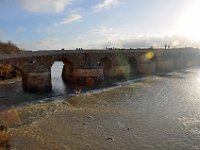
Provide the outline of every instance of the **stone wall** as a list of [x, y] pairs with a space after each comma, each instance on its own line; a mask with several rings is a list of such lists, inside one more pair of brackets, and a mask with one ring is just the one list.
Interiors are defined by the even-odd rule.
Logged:
[[[125, 77], [131, 74], [130, 73], [150, 75], [154, 74], [158, 71], [171, 71], [175, 69], [181, 69], [200, 65], [200, 52], [196, 49], [189, 49], [185, 48], [185, 49], [154, 50], [99, 50], [68, 51], [51, 51], [29, 52], [21, 54], [9, 55], [0, 55], [0, 64], [9, 64], [19, 69], [22, 74], [22, 78], [23, 86], [26, 90], [33, 91], [46, 91], [51, 90], [51, 67], [55, 61], [63, 61], [64, 65], [63, 72], [62, 77], [63, 75], [64, 80], [69, 81], [82, 83], [101, 81], [106, 77]], [[149, 58], [145, 57], [150, 52], [153, 57]]]

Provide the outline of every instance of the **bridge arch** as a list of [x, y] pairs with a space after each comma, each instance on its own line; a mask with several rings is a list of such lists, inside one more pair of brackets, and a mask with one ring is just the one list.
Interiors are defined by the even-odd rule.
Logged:
[[112, 71], [113, 63], [109, 57], [105, 57], [101, 58], [98, 62], [99, 66], [103, 69], [104, 77], [111, 77], [112, 75]]
[[52, 63], [50, 67], [50, 71], [51, 70], [53, 65], [57, 62], [61, 62], [63, 63], [59, 65], [63, 65], [61, 76], [62, 76], [63, 80], [68, 81], [69, 81], [72, 75], [73, 75], [74, 67], [74, 63], [69, 59], [65, 57], [57, 59], [55, 59]]
[[138, 69], [137, 68], [138, 62], [137, 61], [134, 57], [130, 57], [128, 60], [129, 68], [129, 75], [132, 76], [137, 74]]

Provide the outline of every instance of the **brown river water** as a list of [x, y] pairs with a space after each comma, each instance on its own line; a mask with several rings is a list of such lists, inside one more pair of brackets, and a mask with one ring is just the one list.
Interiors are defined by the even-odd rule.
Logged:
[[118, 86], [86, 93], [70, 97], [61, 97], [55, 98], [51, 101], [41, 101], [35, 104], [32, 103], [20, 106], [14, 106], [8, 109], [5, 109], [0, 112], [0, 123], [8, 125], [8, 131], [6, 132], [8, 139], [7, 148], [0, 148], [0, 150], [6, 149], [13, 150], [103, 150], [200, 150], [200, 69], [197, 68], [188, 70], [170, 73], [166, 75], [157, 76], [137, 82], [123, 83]]

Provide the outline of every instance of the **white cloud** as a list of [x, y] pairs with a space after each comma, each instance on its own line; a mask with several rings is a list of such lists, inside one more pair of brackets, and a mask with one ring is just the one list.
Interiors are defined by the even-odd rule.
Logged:
[[91, 29], [91, 31], [90, 32], [97, 35], [102, 37], [105, 38], [107, 37], [107, 39], [115, 39], [119, 38], [119, 35], [116, 28], [113, 28], [107, 27], [103, 25], [99, 25], [99, 26], [94, 27], [96, 28]]
[[[49, 31], [44, 31], [48, 33], [43, 33], [41, 30], [37, 31], [41, 34], [44, 34], [46, 38], [36, 41], [24, 43], [24, 41], [21, 41], [20, 45], [22, 48], [36, 50], [40, 50], [59, 49], [63, 48], [68, 49], [75, 49], [76, 47], [81, 47], [84, 49], [101, 49], [106, 47], [125, 48], [147, 48], [151, 47], [160, 48], [164, 48], [164, 44], [170, 45], [171, 49], [173, 47], [179, 48], [177, 47], [200, 47], [200, 42], [195, 42], [182, 35], [179, 34], [167, 36], [159, 35], [139, 35], [131, 33], [131, 31], [127, 32], [126, 33], [126, 28], [117, 27], [110, 27], [102, 25], [100, 25], [95, 27], [89, 31], [84, 33], [84, 34], [77, 35], [77, 37], [74, 36], [70, 38], [69, 37], [55, 36]], [[53, 28], [54, 29], [56, 30], [60, 28]], [[77, 45], [78, 42], [78, 46]]]
[[185, 37], [181, 35], [174, 35], [172, 36], [137, 36], [125, 38], [119, 40], [122, 46], [122, 47], [127, 48], [148, 48], [152, 46], [152, 47], [159, 48], [164, 48], [165, 43], [166, 44], [171, 46], [169, 47], [199, 47], [200, 45], [200, 43], [192, 41], [186, 37]]
[[90, 31], [93, 34], [97, 36], [92, 39], [98, 39], [99, 43], [100, 44], [96, 47], [100, 46], [100, 48], [110, 47], [129, 48], [146, 48], [153, 47], [157, 48], [164, 47], [165, 44], [169, 45], [172, 47], [200, 47], [200, 42], [195, 42], [184, 36], [179, 34], [172, 35], [170, 36], [142, 35], [136, 35], [126, 34], [128, 33], [122, 31], [126, 31], [120, 28], [111, 28], [104, 26], [98, 26], [96, 27]]
[[58, 50], [64, 48], [69, 50], [70, 49], [75, 49], [77, 46], [77, 42], [79, 43], [77, 47], [81, 47], [84, 49], [101, 49], [106, 47], [125, 48], [148, 48], [152, 46], [156, 48], [164, 48], [164, 44], [170, 45], [171, 48], [188, 47], [200, 47], [200, 43], [194, 42], [184, 37], [179, 35], [169, 36], [135, 36], [124, 38], [122, 38], [118, 37], [118, 39], [109, 41], [104, 36], [99, 39], [94, 36], [95, 37], [89, 37], [85, 35], [84, 36], [80, 36], [75, 39], [70, 40], [59, 38], [47, 38], [36, 41], [23, 43], [25, 42], [15, 42], [13, 43], [18, 43], [19, 46], [27, 50], [53, 50], [51, 49]]
[[[17, 42], [15, 43], [19, 43], [20, 48], [27, 50], [31, 50], [35, 51], [42, 50], [60, 50], [64, 48], [65, 50], [69, 50], [74, 49], [74, 51], [77, 46], [77, 40], [73, 39], [67, 39], [59, 37], [47, 37], [39, 40], [33, 41], [25, 41]], [[85, 43], [83, 43], [78, 46], [80, 47], [84, 47]]]
[[98, 26], [92, 29], [91, 30], [90, 32], [97, 35], [98, 37], [96, 38], [100, 38], [102, 42], [103, 40], [106, 41], [107, 45], [107, 46], [111, 46], [112, 45], [114, 47], [120, 47], [120, 45], [119, 41], [121, 38], [118, 31], [117, 30], [119, 29], [115, 28], [112, 28], [101, 25]]
[[99, 26], [94, 27], [96, 28], [91, 29], [91, 32], [97, 34], [104, 35], [109, 33], [112, 32], [112, 28], [109, 28], [103, 25], [99, 25]]
[[58, 13], [64, 11], [64, 10], [66, 6], [71, 4], [72, 0], [20, 0], [23, 8], [31, 12], [44, 13]]
[[60, 39], [54, 38], [44, 38], [46, 39], [37, 40], [39, 41], [25, 42], [21, 42], [20, 41], [19, 46], [22, 48], [26, 50], [31, 50], [35, 51], [40, 50], [46, 50], [59, 49], [63, 48], [64, 44]]
[[120, 4], [121, 2], [121, 0], [105, 0], [101, 3], [100, 3], [93, 7], [96, 11], [101, 11], [102, 10], [111, 8]]
[[64, 24], [68, 24], [79, 20], [83, 17], [81, 15], [77, 14], [73, 14], [71, 15], [66, 17], [60, 22], [54, 23], [55, 27], [56, 26]]

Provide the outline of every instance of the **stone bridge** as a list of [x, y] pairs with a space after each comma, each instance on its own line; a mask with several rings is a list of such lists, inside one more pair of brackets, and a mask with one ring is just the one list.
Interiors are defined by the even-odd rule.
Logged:
[[[25, 90], [32, 91], [48, 91], [52, 89], [51, 76], [51, 68], [55, 61], [62, 61], [64, 65], [63, 67], [62, 76], [65, 81], [77, 82], [83, 84], [87, 83], [92, 84], [104, 80], [104, 78], [115, 77], [122, 77], [131, 76], [137, 74], [141, 74], [150, 75], [154, 74], [159, 70], [170, 70], [176, 68], [182, 68], [197, 65], [199, 65], [199, 62], [194, 62], [188, 61], [197, 59], [193, 57], [200, 57], [195, 54], [197, 50], [195, 49], [187, 49], [177, 49], [163, 50], [159, 49], [155, 50], [139, 49], [129, 50], [125, 49], [115, 50], [60, 50], [42, 51], [32, 52], [30, 51], [19, 54], [4, 55], [0, 55], [0, 64], [9, 64], [20, 70], [22, 77], [22, 85]], [[190, 64], [186, 63], [187, 62], [191, 62]], [[192, 59], [186, 60], [192, 57]]]

